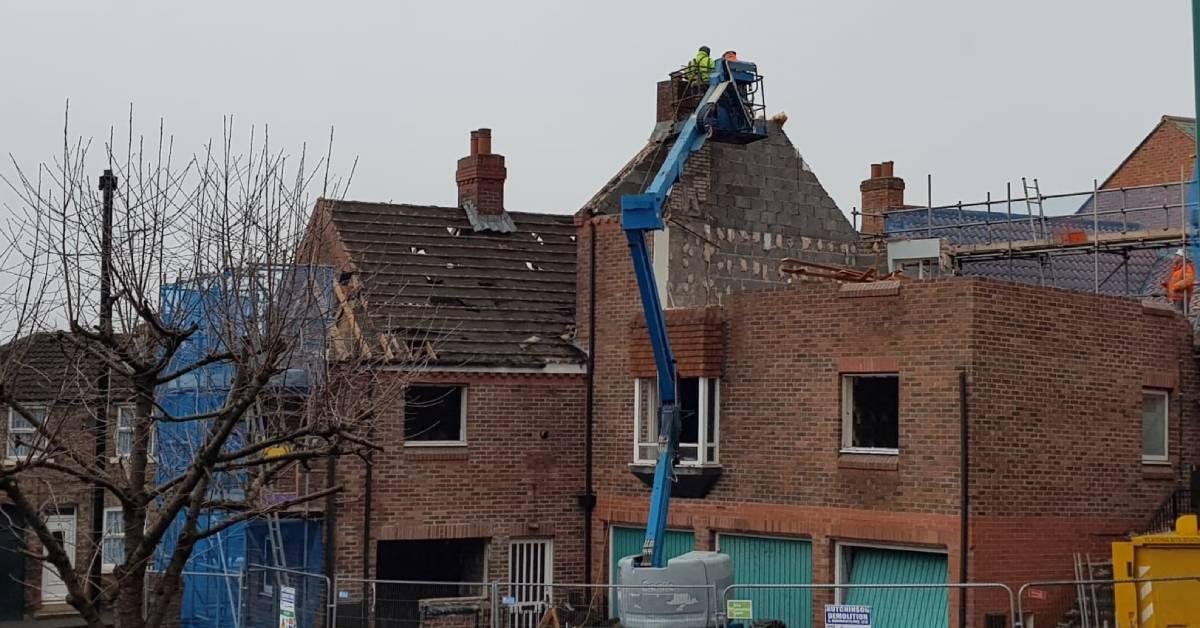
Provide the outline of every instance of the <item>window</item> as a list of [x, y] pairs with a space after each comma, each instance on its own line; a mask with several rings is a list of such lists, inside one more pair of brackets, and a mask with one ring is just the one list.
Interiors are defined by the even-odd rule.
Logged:
[[405, 395], [405, 428], [404, 439], [405, 445], [465, 445], [466, 401], [465, 387], [454, 385], [415, 385], [407, 387]]
[[[117, 406], [116, 455], [120, 458], [126, 458], [132, 455], [135, 435], [135, 429], [137, 417], [136, 412], [136, 406], [132, 404], [122, 404]], [[148, 458], [153, 459], [156, 446], [156, 426], [152, 423], [150, 431], [150, 441], [148, 451]]]
[[852, 453], [877, 453], [894, 454], [898, 452], [899, 418], [899, 378], [897, 374], [856, 374], [842, 376], [842, 451]]
[[[706, 465], [719, 463], [719, 380], [715, 378], [679, 378], [678, 383], [677, 401], [680, 413], [679, 454], [679, 463], [683, 465]], [[635, 418], [635, 463], [653, 464], [657, 461], [659, 428], [658, 413], [659, 409], [657, 379], [641, 378], [635, 380], [634, 414]]]
[[[38, 433], [36, 427], [14, 409], [10, 407], [8, 416], [7, 435], [7, 451], [6, 456], [10, 459], [25, 458], [41, 443], [42, 439]], [[37, 404], [26, 404], [24, 408], [40, 423], [44, 423], [47, 416], [47, 409], [45, 405]]]
[[1143, 391], [1143, 413], [1142, 417], [1143, 449], [1142, 459], [1144, 463], [1160, 464], [1169, 462], [1168, 449], [1168, 437], [1169, 395], [1167, 391], [1147, 389]]
[[125, 539], [123, 513], [121, 507], [112, 507], [104, 509], [104, 534], [102, 542], [102, 566], [104, 571], [111, 572], [115, 566], [124, 562], [125, 552]]

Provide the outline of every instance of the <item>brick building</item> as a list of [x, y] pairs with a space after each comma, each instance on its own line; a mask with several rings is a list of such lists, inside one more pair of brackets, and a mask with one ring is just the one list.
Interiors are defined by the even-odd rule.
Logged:
[[[799, 582], [852, 582], [836, 561], [863, 547], [890, 553], [870, 560], [906, 564], [894, 572], [894, 581], [912, 581], [927, 575], [932, 560], [943, 581], [956, 581], [961, 557], [962, 414], [969, 415], [970, 553], [967, 556], [970, 580], [1011, 583], [1072, 576], [1072, 553], [1106, 554], [1108, 542], [1140, 529], [1181, 482], [1196, 456], [1195, 365], [1186, 321], [1167, 311], [1128, 300], [962, 277], [934, 281], [839, 286], [822, 283], [729, 297], [721, 308], [670, 311], [668, 320], [680, 346], [679, 376], [699, 382], [716, 401], [696, 406], [708, 432], [698, 445], [713, 452], [702, 462], [685, 454], [669, 525], [688, 540], [677, 549], [721, 549], [734, 556], [739, 580], [781, 575]], [[595, 539], [596, 554], [613, 558], [636, 551], [649, 493], [638, 467], [653, 464], [637, 451], [647, 443], [644, 391], [653, 390], [653, 366], [638, 345], [644, 331], [629, 307], [624, 318], [603, 298], [597, 327], [601, 345], [615, 350], [597, 353], [596, 527], [609, 533]], [[1143, 451], [1143, 412], [1162, 412], [1160, 437], [1167, 444]], [[1034, 608], [1040, 623], [1058, 618], [1074, 592], [1060, 592]], [[1005, 601], [977, 593], [972, 613], [1004, 612]], [[872, 404], [864, 412], [889, 417], [860, 435], [858, 403]], [[795, 619], [812, 607], [771, 609]], [[707, 430], [685, 424], [683, 443]], [[796, 557], [790, 565], [775, 564], [771, 555]], [[612, 567], [608, 562], [594, 564], [597, 578]], [[961, 404], [960, 374], [965, 374], [966, 405]], [[831, 602], [828, 594], [814, 594], [811, 603]], [[609, 335], [628, 339], [630, 350]]]
[[[818, 183], [775, 124], [769, 141], [744, 147], [708, 146], [671, 194], [671, 218], [695, 221], [655, 237], [655, 260], [678, 364], [684, 417], [667, 552], [715, 548], [732, 555], [739, 582], [956, 582], [964, 563], [969, 580], [1013, 582], [1072, 576], [1074, 552], [1106, 555], [1108, 543], [1144, 526], [1179, 486], [1197, 457], [1196, 372], [1189, 326], [1181, 316], [1135, 300], [968, 277], [855, 285], [791, 283], [778, 265], [783, 256], [851, 266], [878, 262], [824, 207]], [[660, 87], [660, 122], [650, 144], [579, 212], [579, 337], [594, 343], [594, 493], [592, 575], [611, 580], [616, 559], [640, 551], [654, 460], [654, 370], [616, 203], [620, 192], [638, 187], [670, 129]], [[859, 591], [839, 599], [914, 609], [914, 625], [935, 625], [958, 614], [959, 596], [936, 591], [890, 597]], [[787, 595], [758, 593], [755, 613], [803, 626], [835, 595], [827, 592]], [[883, 163], [863, 185], [864, 205], [903, 207], [903, 182]], [[1029, 605], [1038, 625], [1059, 619], [1075, 593], [1058, 590]], [[1005, 599], [985, 592], [970, 595], [969, 624], [982, 627], [986, 614], [1007, 614]], [[763, 190], [772, 190], [760, 206], [776, 212], [763, 220], [745, 211]], [[969, 479], [965, 514], [961, 496], [964, 457]], [[964, 415], [970, 444], [960, 446]], [[790, 197], [793, 183], [811, 192]]]
[[1194, 168], [1196, 155], [1195, 132], [1195, 118], [1163, 115], [1159, 122], [1101, 185], [1101, 189], [1113, 189], [1154, 184], [1176, 182], [1190, 178]]
[[[53, 333], [35, 333], [0, 348], [0, 364], [12, 371], [7, 381], [15, 402], [36, 416], [42, 416], [50, 432], [62, 435], [59, 442], [86, 450], [91, 448], [91, 432], [86, 428], [95, 413], [98, 396], [95, 384], [103, 368], [100, 360], [72, 342]], [[66, 604], [67, 588], [50, 563], [25, 557], [23, 550], [38, 553], [44, 551], [36, 536], [27, 528], [21, 511], [4, 496], [0, 507], [0, 619], [13, 619], [54, 617], [75, 612]], [[52, 534], [62, 534], [72, 564], [83, 565], [93, 551], [90, 529], [93, 509], [91, 487], [64, 475], [46, 470], [36, 470], [20, 478], [26, 493], [37, 509], [45, 513], [47, 526]], [[31, 445], [39, 440], [33, 426], [12, 407], [0, 404], [0, 413], [4, 418], [3, 464], [10, 469], [29, 454]], [[131, 445], [129, 431], [120, 429], [119, 418], [133, 412], [131, 388], [125, 379], [114, 376], [109, 419], [110, 433], [109, 449], [115, 465]], [[102, 573], [110, 573], [114, 565], [123, 560], [123, 546], [118, 538], [106, 537], [103, 555]], [[110, 496], [105, 509], [106, 526], [121, 522], [120, 503]]]
[[[457, 162], [458, 206], [432, 207], [322, 199], [315, 208], [304, 253], [339, 269], [336, 348], [376, 360], [379, 374], [372, 394], [390, 396], [376, 421], [375, 440], [385, 446], [368, 464], [356, 459], [338, 462], [336, 482], [346, 486], [333, 512], [335, 569], [340, 577], [454, 582], [515, 581], [536, 585], [582, 581], [585, 516], [578, 497], [584, 487], [584, 444], [585, 354], [575, 345], [576, 233], [571, 217], [509, 211], [502, 197], [507, 170], [502, 156], [491, 152], [491, 131], [485, 128], [471, 133], [470, 154]], [[376, 593], [376, 607], [390, 599], [462, 598], [480, 595], [479, 587], [396, 587]], [[347, 580], [344, 618], [362, 612], [363, 590]], [[446, 610], [474, 619], [487, 610], [478, 600]], [[400, 603], [379, 613], [410, 618], [423, 611], [414, 604]], [[539, 589], [528, 587], [520, 594], [540, 601]]]

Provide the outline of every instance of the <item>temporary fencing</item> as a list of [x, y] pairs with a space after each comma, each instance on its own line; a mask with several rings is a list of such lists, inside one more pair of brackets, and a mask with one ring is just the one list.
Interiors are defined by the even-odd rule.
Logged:
[[[1017, 615], [1024, 623], [1031, 611], [1048, 608], [1056, 615], [1072, 615], [1074, 624], [1080, 628], [1175, 625], [1155, 622], [1155, 615], [1167, 612], [1178, 613], [1187, 608], [1200, 608], [1200, 574], [1189, 575], [1118, 579], [1086, 579], [1030, 582], [1020, 586], [1017, 595]], [[1121, 587], [1132, 587], [1128, 592], [1133, 603], [1127, 612], [1136, 613], [1136, 617], [1118, 617], [1116, 597]], [[1064, 604], [1055, 605], [1055, 599], [1068, 601]], [[1157, 587], [1154, 583], [1167, 583]], [[1023, 623], [1015, 623], [1019, 628]]]
[[251, 564], [246, 569], [242, 594], [242, 627], [247, 628], [326, 628], [332, 625], [333, 612], [330, 580], [323, 575], [283, 568]]
[[[983, 626], [1026, 627], [1035, 615], [1037, 624], [1066, 620], [1078, 627], [1126, 626], [1132, 618], [1116, 617], [1114, 595], [1133, 596], [1141, 625], [1175, 606], [1200, 599], [1200, 574], [1146, 578], [1036, 581], [1021, 585], [1017, 591], [1002, 583], [872, 583], [736, 584], [719, 591], [711, 585], [616, 584], [561, 584], [518, 582], [439, 582], [326, 577], [315, 573], [251, 564], [241, 573], [189, 572], [184, 587], [168, 611], [183, 627], [210, 625], [217, 612], [223, 615], [222, 624], [240, 628], [568, 628], [615, 625], [617, 604], [622, 597], [637, 596], [641, 608], [652, 608], [655, 601], [687, 602], [707, 612], [703, 624], [739, 628], [768, 625], [803, 628], [820, 625], [821, 609], [814, 607], [814, 591], [842, 592], [824, 601], [870, 608], [872, 625], [884, 626], [913, 619], [914, 609], [925, 612], [935, 625], [956, 625], [948, 602], [955, 592], [975, 591], [995, 601], [995, 613], [985, 613]], [[220, 590], [227, 594], [220, 600], [192, 599], [196, 594]], [[147, 592], [152, 592], [162, 577], [153, 571], [147, 580]], [[187, 582], [206, 582], [189, 593]], [[980, 619], [972, 615], [971, 626]]]
[[652, 607], [655, 600], [681, 605], [689, 605], [697, 610], [700, 620], [712, 626], [718, 620], [715, 603], [720, 598], [715, 586], [701, 585], [637, 584], [638, 585], [494, 583], [492, 598], [498, 600], [499, 606], [495, 615], [497, 622], [493, 628], [567, 628], [614, 625], [616, 618], [616, 606], [622, 596], [638, 596], [637, 603], [645, 607]]
[[[813, 625], [812, 592], [816, 590], [842, 591], [846, 607], [857, 606], [867, 609], [869, 625], [881, 626], [898, 625], [949, 625], [948, 595], [939, 600], [928, 593], [948, 593], [954, 590], [990, 590], [1004, 593], [1008, 600], [1009, 613], [1017, 613], [1016, 597], [1010, 587], [1001, 583], [844, 583], [834, 584], [815, 583], [791, 584], [736, 584], [725, 588], [721, 595], [724, 626], [749, 626], [777, 622], [781, 625], [796, 628], [808, 628]], [[725, 611], [739, 605], [733, 600], [750, 602], [744, 608], [749, 616], [728, 617]], [[734, 598], [732, 593], [745, 590], [745, 595]], [[857, 601], [850, 596], [853, 592], [861, 596]], [[876, 603], [868, 604], [860, 603], [872, 599]], [[887, 600], [883, 605], [878, 600]]]
[[421, 626], [444, 628], [484, 628], [493, 626], [492, 620], [495, 603], [492, 584], [483, 582], [441, 582], [348, 578], [337, 578], [333, 584], [336, 597], [336, 627], [342, 628], [414, 628]]

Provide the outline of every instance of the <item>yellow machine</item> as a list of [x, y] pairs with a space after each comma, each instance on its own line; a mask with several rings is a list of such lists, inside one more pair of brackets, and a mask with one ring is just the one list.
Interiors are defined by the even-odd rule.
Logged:
[[1197, 576], [1196, 580], [1183, 580], [1118, 584], [1113, 588], [1117, 628], [1200, 628], [1200, 533], [1196, 515], [1185, 515], [1177, 518], [1175, 532], [1137, 536], [1128, 541], [1112, 543], [1114, 579], [1146, 579]]

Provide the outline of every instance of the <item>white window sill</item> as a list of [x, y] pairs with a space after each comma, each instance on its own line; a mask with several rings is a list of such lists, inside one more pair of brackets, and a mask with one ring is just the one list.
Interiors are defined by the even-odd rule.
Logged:
[[1147, 457], [1142, 457], [1142, 465], [1153, 466], [1170, 466], [1171, 462], [1169, 458]]
[[6, 468], [15, 467], [18, 463], [22, 463], [28, 460], [35, 464], [40, 462], [55, 463], [55, 458], [36, 458], [30, 459], [23, 457], [6, 457], [0, 460], [0, 465]]
[[897, 456], [899, 451], [898, 448], [866, 448], [844, 447], [840, 449], [839, 453], [846, 454], [863, 454], [870, 455], [893, 456]]
[[[681, 461], [674, 466], [689, 468], [720, 468], [722, 465], [718, 462], [711, 462], [701, 463], [693, 461]], [[627, 465], [633, 467], [643, 467], [648, 466], [652, 467], [657, 465], [657, 460], [636, 460]]]
[[403, 443], [403, 447], [422, 448], [465, 448], [469, 444], [465, 441], [407, 441]]
[[[109, 457], [109, 464], [120, 464], [124, 463], [128, 460], [129, 456], [122, 455], [120, 456], [113, 456]], [[148, 456], [146, 460], [147, 464], [153, 464], [157, 463], [156, 458]]]
[[107, 575], [112, 574], [115, 568], [115, 564], [103, 564], [101, 570], [102, 574]]

